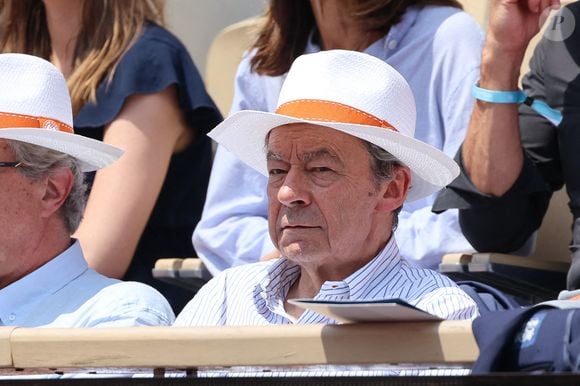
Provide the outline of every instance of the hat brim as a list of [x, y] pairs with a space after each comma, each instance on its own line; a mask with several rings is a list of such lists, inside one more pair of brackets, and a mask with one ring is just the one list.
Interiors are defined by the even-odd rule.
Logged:
[[4, 128], [0, 130], [0, 139], [15, 140], [44, 147], [67, 154], [79, 160], [82, 172], [88, 172], [97, 170], [105, 167], [111, 164], [115, 161], [122, 155], [124, 151], [118, 148], [90, 138], [79, 135], [63, 132], [45, 129], [33, 128]]
[[305, 120], [268, 112], [245, 110], [234, 114], [215, 127], [208, 135], [238, 157], [242, 161], [263, 175], [268, 176], [267, 165], [264, 149], [266, 136], [271, 129], [282, 125], [296, 123], [308, 123], [332, 128], [372, 143], [386, 150], [410, 168], [412, 174], [411, 185], [407, 198], [408, 202], [423, 198], [443, 188], [459, 175], [459, 167], [452, 159], [436, 148], [423, 142], [388, 129], [365, 125]]

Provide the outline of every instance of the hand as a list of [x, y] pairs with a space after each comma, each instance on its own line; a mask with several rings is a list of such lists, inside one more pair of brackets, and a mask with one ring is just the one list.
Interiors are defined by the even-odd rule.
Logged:
[[559, 0], [493, 0], [491, 10], [489, 25], [485, 43], [482, 54], [480, 82], [481, 87], [494, 90], [513, 90], [518, 88], [521, 64], [527, 47], [531, 39], [540, 30], [541, 18], [547, 15], [550, 9], [559, 7]]
[[493, 0], [491, 8], [490, 20], [488, 32], [498, 43], [508, 47], [525, 49], [530, 39], [539, 32], [541, 26], [545, 20], [542, 20], [550, 9], [558, 9], [560, 6], [560, 0]]
[[266, 261], [276, 259], [280, 257], [281, 255], [279, 251], [277, 250], [273, 250], [272, 252], [268, 253], [260, 258], [260, 261]]
[[532, 37], [538, 33], [544, 20], [540, 20], [546, 16], [549, 9], [558, 9], [560, 6], [560, 0], [493, 0], [492, 3], [486, 44], [495, 48], [500, 47], [505, 54], [511, 52], [516, 54], [523, 53]]

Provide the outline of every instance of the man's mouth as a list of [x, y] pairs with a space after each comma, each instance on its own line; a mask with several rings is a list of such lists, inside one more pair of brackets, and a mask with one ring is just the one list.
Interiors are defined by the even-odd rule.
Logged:
[[308, 225], [286, 225], [282, 227], [283, 230], [290, 229], [297, 229], [295, 230], [304, 229], [308, 229], [319, 228], [318, 226]]

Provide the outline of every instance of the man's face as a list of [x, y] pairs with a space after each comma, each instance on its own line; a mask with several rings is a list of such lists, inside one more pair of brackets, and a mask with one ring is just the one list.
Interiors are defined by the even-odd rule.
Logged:
[[[267, 146], [268, 167], [269, 229], [272, 240], [284, 256], [302, 265], [322, 266], [363, 259], [374, 256], [377, 240], [373, 240], [378, 216], [385, 217], [385, 213], [378, 213], [376, 209], [381, 196], [374, 182], [371, 169], [371, 158], [364, 143], [359, 139], [326, 127], [308, 124], [294, 124], [277, 127], [271, 131]], [[383, 234], [390, 234], [390, 229], [382, 229]]]
[[[0, 289], [10, 282], [12, 278], [20, 276], [21, 272], [28, 270], [26, 256], [39, 247], [37, 241], [41, 221], [40, 217], [42, 190], [42, 182], [34, 182], [25, 177], [17, 168], [9, 167], [0, 167]], [[0, 140], [0, 161], [7, 162], [15, 161], [15, 156], [5, 140]]]

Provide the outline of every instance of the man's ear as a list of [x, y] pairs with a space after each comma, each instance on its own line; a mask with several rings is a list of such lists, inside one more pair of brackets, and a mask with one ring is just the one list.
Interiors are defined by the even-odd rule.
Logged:
[[67, 167], [59, 167], [52, 170], [47, 177], [45, 187], [44, 193], [42, 200], [43, 211], [42, 216], [47, 218], [57, 212], [64, 203], [72, 188], [73, 182], [73, 175], [71, 170]]
[[380, 190], [381, 198], [376, 209], [380, 212], [387, 213], [392, 212], [403, 205], [409, 189], [411, 180], [411, 173], [409, 168], [405, 166], [395, 166], [392, 174], [392, 178], [386, 180], [381, 183]]

